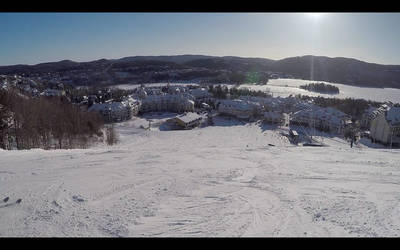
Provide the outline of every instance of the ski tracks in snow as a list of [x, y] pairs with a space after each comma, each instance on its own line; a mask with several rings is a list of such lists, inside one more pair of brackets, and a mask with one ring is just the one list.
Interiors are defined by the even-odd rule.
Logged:
[[287, 140], [275, 131], [267, 130], [263, 131], [257, 126], [228, 125], [208, 127], [191, 131], [147, 131], [141, 132], [121, 123], [118, 129], [124, 133], [121, 144], [111, 147], [101, 147], [84, 150], [1, 152], [2, 160], [8, 164], [0, 168], [0, 181], [5, 184], [4, 195], [23, 199], [18, 206], [0, 207], [0, 236], [107, 236], [114, 237], [147, 236], [167, 237], [272, 236], [276, 237], [319, 236], [399, 236], [400, 198], [398, 191], [400, 171], [395, 158], [396, 154], [387, 150], [351, 149], [338, 144], [323, 148], [299, 147], [288, 145]]

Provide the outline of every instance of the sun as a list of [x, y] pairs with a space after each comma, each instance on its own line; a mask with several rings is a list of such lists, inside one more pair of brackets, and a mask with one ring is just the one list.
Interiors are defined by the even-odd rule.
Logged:
[[319, 13], [313, 12], [311, 13], [305, 13], [306, 15], [313, 19], [319, 19], [326, 14], [324, 13]]

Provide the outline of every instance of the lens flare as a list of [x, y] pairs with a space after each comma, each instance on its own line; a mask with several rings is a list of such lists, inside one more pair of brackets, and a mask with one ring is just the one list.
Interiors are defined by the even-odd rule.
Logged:
[[324, 15], [326, 14], [324, 13], [304, 13], [311, 18], [315, 19], [319, 19]]

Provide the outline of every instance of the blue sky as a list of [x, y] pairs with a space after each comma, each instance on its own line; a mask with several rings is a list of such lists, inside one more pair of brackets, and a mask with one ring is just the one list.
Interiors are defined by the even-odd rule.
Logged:
[[321, 15], [311, 15], [304, 13], [0, 13], [0, 65], [27, 64], [64, 60], [83, 61], [97, 60], [102, 58], [111, 59], [139, 55], [164, 55], [197, 54], [223, 56], [260, 57], [272, 59], [282, 59], [288, 57], [307, 55], [316, 55], [334, 57], [348, 57], [375, 63], [400, 65], [400, 13], [325, 13]]

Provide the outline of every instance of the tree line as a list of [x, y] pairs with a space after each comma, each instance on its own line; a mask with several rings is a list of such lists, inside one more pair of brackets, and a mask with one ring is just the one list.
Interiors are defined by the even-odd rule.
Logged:
[[7, 149], [25, 149], [38, 148], [49, 149], [56, 148], [60, 149], [79, 148], [85, 148], [97, 137], [102, 136], [103, 120], [98, 114], [86, 111], [73, 104], [58, 97], [54, 97], [48, 98], [44, 97], [36, 98], [30, 98], [12, 90], [10, 91], [0, 90], [0, 148]]
[[209, 87], [209, 92], [213, 94], [213, 97], [222, 99], [226, 99], [229, 95], [231, 99], [237, 98], [241, 96], [248, 96], [267, 97], [271, 97], [271, 94], [265, 91], [258, 90], [258, 91], [254, 90], [251, 90], [247, 88], [239, 88], [235, 87], [229, 88], [227, 86], [215, 85], [217, 86], [211, 85]]
[[301, 85], [300, 88], [303, 89], [315, 92], [322, 93], [335, 94], [339, 94], [339, 88], [335, 86], [323, 83], [309, 83], [311, 84]]

